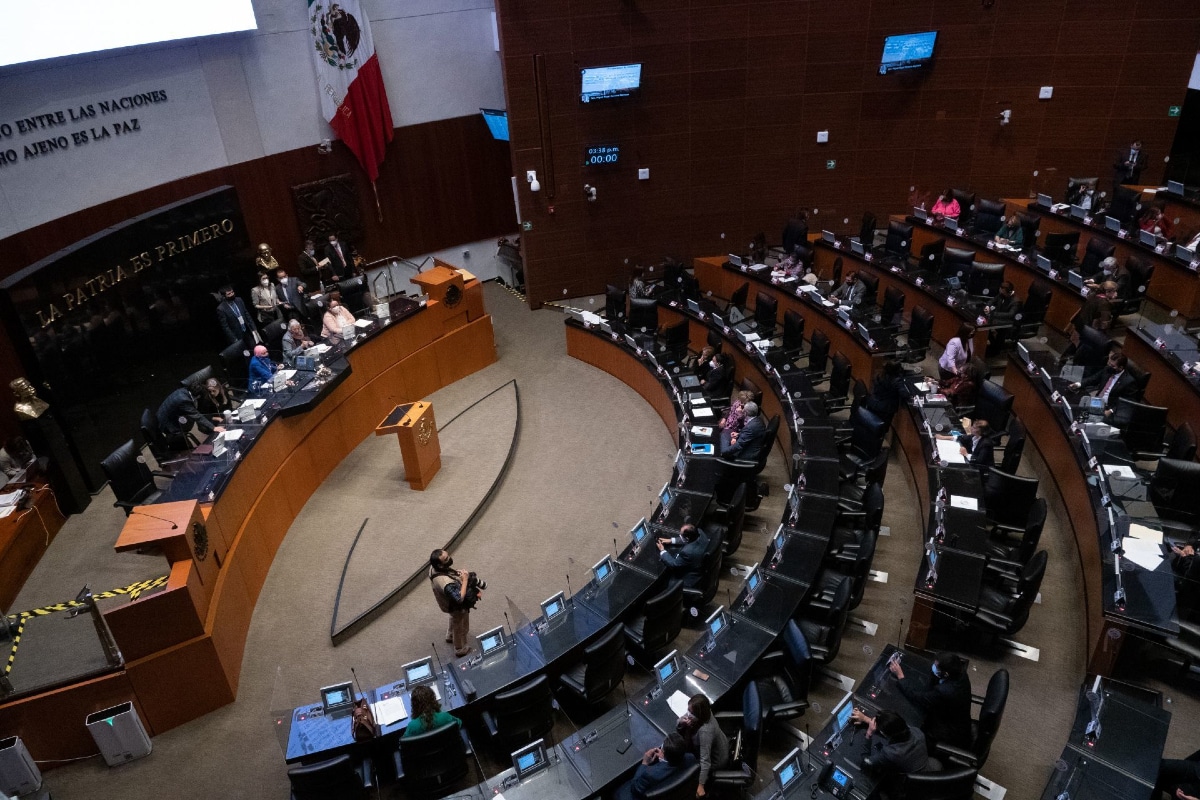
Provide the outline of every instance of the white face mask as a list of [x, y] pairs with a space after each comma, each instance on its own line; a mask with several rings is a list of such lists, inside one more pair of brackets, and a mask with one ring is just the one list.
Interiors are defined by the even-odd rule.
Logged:
[[269, 286], [270, 282], [268, 278], [263, 278], [260, 282], [261, 285], [265, 287], [265, 286]]

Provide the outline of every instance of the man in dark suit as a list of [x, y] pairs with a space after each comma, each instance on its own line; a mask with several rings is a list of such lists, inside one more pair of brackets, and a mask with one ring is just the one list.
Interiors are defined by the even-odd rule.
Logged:
[[971, 422], [969, 430], [958, 439], [961, 453], [968, 458], [968, 463], [976, 466], [990, 468], [994, 467], [994, 444], [990, 436], [990, 427], [987, 421], [982, 419], [976, 419]]
[[1128, 360], [1120, 348], [1115, 347], [1110, 351], [1105, 369], [1079, 383], [1073, 384], [1072, 388], [1100, 398], [1104, 401], [1105, 407], [1104, 416], [1110, 419], [1120, 398], [1124, 397], [1133, 401], [1136, 387], [1136, 378], [1127, 370]]
[[798, 209], [786, 223], [782, 233], [782, 245], [784, 252], [788, 255], [794, 255], [798, 245], [807, 245], [808, 227], [806, 211]]
[[660, 552], [660, 558], [668, 567], [673, 577], [680, 578], [686, 588], [695, 588], [703, 577], [700, 570], [705, 552], [709, 544], [708, 536], [688, 519], [682, 526], [678, 537], [670, 538], [656, 538], [656, 545]]
[[194, 396], [190, 388], [182, 387], [169, 394], [157, 410], [156, 417], [160, 432], [168, 439], [173, 449], [183, 449], [188, 446], [186, 436], [194, 425], [205, 435], [223, 432], [225, 427], [218, 426], [198, 410]]
[[754, 462], [760, 455], [766, 435], [766, 424], [760, 415], [758, 404], [749, 401], [744, 407], [746, 421], [741, 431], [723, 432], [722, 437], [720, 457]]
[[243, 343], [250, 350], [261, 341], [253, 319], [243, 301], [237, 297], [232, 286], [226, 286], [221, 289], [222, 299], [217, 308], [218, 321], [227, 339], [227, 344]]
[[937, 655], [932, 666], [932, 681], [926, 680], [926, 676], [906, 676], [899, 661], [890, 663], [889, 668], [899, 681], [898, 688], [905, 697], [926, 714], [922, 728], [930, 748], [939, 741], [957, 746], [970, 741], [971, 708], [972, 698], [970, 681], [965, 672], [963, 660], [954, 653], [944, 652]]
[[306, 288], [305, 284], [288, 275], [285, 269], [279, 268], [276, 273], [278, 281], [276, 288], [276, 293], [285, 315], [289, 320], [294, 319], [307, 320], [308, 315], [306, 305], [307, 299], [305, 295]]
[[[320, 270], [327, 264], [327, 260], [317, 255], [314, 240], [306, 239], [304, 243], [304, 249], [298, 256], [297, 262], [298, 270], [301, 279], [320, 285], [322, 283], [321, 279]], [[325, 265], [321, 261], [326, 261]]]
[[1147, 159], [1146, 153], [1142, 148], [1142, 141], [1135, 141], [1128, 147], [1118, 152], [1114, 162], [1114, 185], [1136, 185], [1140, 183], [1142, 171], [1146, 165]]
[[632, 779], [618, 788], [614, 796], [614, 800], [644, 800], [648, 793], [675, 780], [682, 772], [690, 768], [696, 761], [695, 756], [689, 752], [685, 740], [678, 732], [672, 732], [666, 736], [661, 747], [652, 748], [645, 753]]
[[1023, 303], [1016, 295], [1014, 285], [1008, 281], [1003, 281], [994, 304], [985, 308], [985, 313], [992, 324], [1007, 325], [989, 331], [986, 354], [990, 356], [1001, 351], [1010, 339], [1015, 336], [1016, 318], [1022, 311]]
[[352, 249], [348, 243], [339, 240], [336, 233], [330, 233], [328, 239], [328, 243], [325, 249], [325, 254], [329, 262], [329, 266], [333, 273], [332, 280], [339, 281], [343, 276], [348, 277], [356, 274], [354, 264]]

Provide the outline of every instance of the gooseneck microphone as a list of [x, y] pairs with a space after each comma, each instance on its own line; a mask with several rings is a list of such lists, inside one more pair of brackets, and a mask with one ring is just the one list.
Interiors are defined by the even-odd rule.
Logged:
[[134, 507], [136, 508], [131, 509], [130, 514], [135, 514], [148, 517], [160, 521], [170, 523], [172, 531], [178, 529], [178, 524], [172, 520], [141, 511], [140, 508]]

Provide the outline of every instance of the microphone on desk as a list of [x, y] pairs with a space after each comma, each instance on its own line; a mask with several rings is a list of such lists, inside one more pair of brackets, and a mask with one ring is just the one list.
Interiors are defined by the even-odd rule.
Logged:
[[615, 536], [613, 539], [614, 548], [613, 553], [613, 557], [616, 558], [620, 555], [619, 554], [617, 539]]
[[804, 750], [806, 757], [806, 767], [805, 772], [810, 773], [813, 771], [812, 766], [812, 760], [811, 749], [813, 742], [810, 730], [809, 722], [806, 719], [805, 724], [805, 732], [807, 739], [806, 746]]
[[130, 511], [130, 515], [136, 514], [160, 521], [166, 522], [171, 524], [171, 529], [174, 530], [178, 529], [178, 524], [172, 520], [141, 511], [140, 508], [135, 507]]
[[503, 612], [509, 630], [510, 640], [515, 639], [515, 635], [512, 628], [511, 622], [508, 615], [507, 610]]
[[435, 644], [431, 641], [431, 651], [433, 656], [437, 663], [438, 667], [438, 671], [444, 673], [444, 667], [437, 652]]
[[569, 597], [573, 597], [573, 591], [572, 593], [569, 577], [569, 572], [566, 576], [567, 594]]

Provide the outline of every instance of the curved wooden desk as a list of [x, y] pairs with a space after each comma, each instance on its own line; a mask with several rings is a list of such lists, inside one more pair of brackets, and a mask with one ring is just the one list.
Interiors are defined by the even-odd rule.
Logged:
[[1126, 333], [1123, 347], [1125, 354], [1143, 369], [1152, 373], [1145, 392], [1145, 403], [1168, 408], [1167, 418], [1171, 426], [1177, 428], [1185, 422], [1191, 422], [1194, 428], [1200, 424], [1200, 390], [1181, 372], [1179, 367], [1168, 359], [1141, 330], [1129, 329]]
[[112, 610], [104, 615], [125, 658], [124, 670], [0, 706], [0, 731], [20, 736], [38, 760], [71, 759], [96, 753], [96, 746], [82, 723], [89, 713], [131, 700], [150, 733], [154, 736], [235, 700], [250, 620], [274, 556], [299, 511], [324, 479], [373, 429], [378, 420], [398, 403], [423, 397], [496, 361], [491, 317], [484, 310], [481, 283], [471, 281], [461, 302], [452, 308], [433, 300], [416, 316], [389, 327], [347, 354], [353, 369], [343, 382], [308, 413], [273, 419], [233, 475], [218, 501], [203, 510], [212, 556], [207, 563], [184, 557], [173, 561], [166, 590]]

